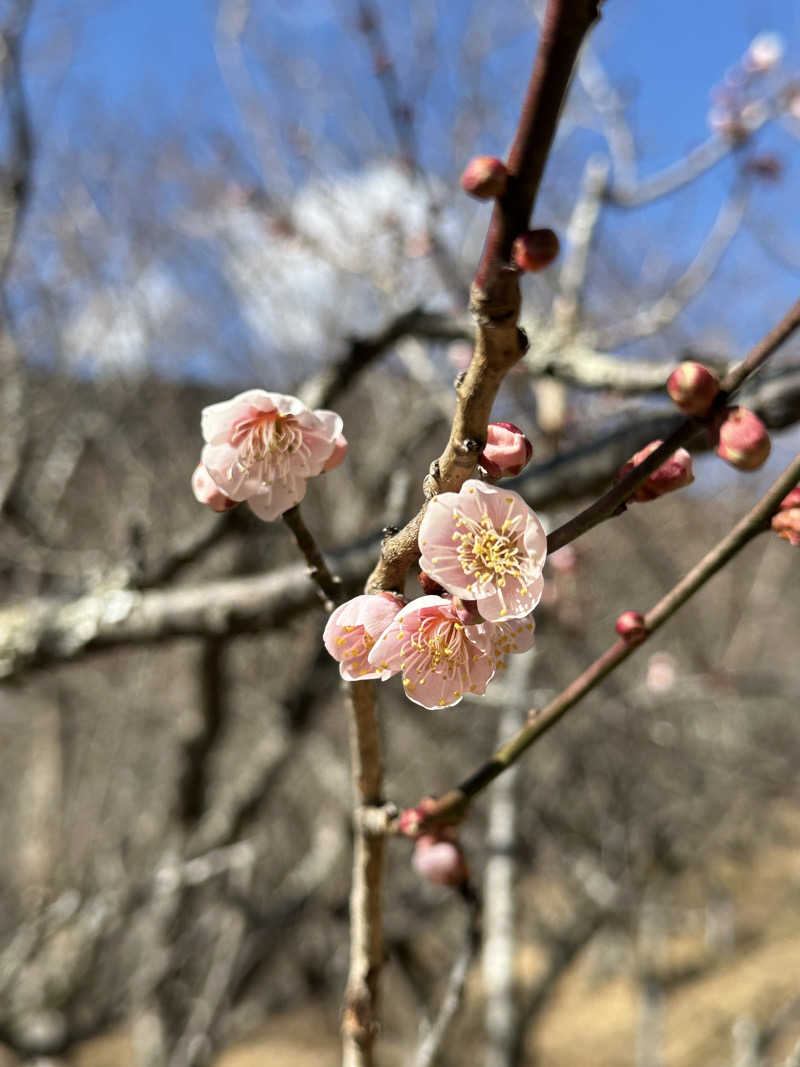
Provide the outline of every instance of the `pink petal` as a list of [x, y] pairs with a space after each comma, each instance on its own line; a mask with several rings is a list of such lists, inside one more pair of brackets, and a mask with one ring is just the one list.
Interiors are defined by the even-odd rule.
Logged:
[[249, 506], [256, 516], [264, 521], [273, 521], [285, 512], [289, 510], [302, 500], [306, 491], [306, 481], [301, 479], [293, 486], [288, 486], [283, 483], [275, 483], [263, 491], [255, 495], [246, 498]]

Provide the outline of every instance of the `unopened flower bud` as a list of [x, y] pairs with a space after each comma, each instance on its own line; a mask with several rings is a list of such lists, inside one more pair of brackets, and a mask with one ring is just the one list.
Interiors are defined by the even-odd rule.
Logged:
[[[643, 483], [635, 490], [630, 499], [637, 502], [647, 502], [667, 493], [683, 488], [694, 481], [691, 456], [685, 449], [679, 447], [673, 455], [647, 477]], [[659, 440], [655, 440], [633, 456], [618, 472], [618, 479], [625, 477], [628, 473], [641, 463], [663, 443]]]
[[323, 466], [323, 472], [327, 472], [332, 470], [339, 466], [344, 460], [348, 447], [348, 443], [344, 436], [340, 432], [337, 436], [334, 442], [333, 451]]
[[771, 444], [768, 432], [760, 418], [746, 408], [740, 407], [727, 408], [718, 433], [717, 455], [737, 469], [748, 471], [758, 469], [766, 462], [771, 450]]
[[420, 571], [418, 578], [420, 586], [426, 595], [430, 595], [439, 596], [445, 593], [444, 587], [424, 571]]
[[413, 838], [418, 837], [431, 811], [435, 807], [436, 801], [434, 797], [423, 797], [417, 806], [403, 810], [398, 819], [397, 827], [400, 834]]
[[412, 857], [412, 865], [419, 875], [434, 884], [453, 887], [461, 885], [467, 881], [469, 874], [468, 866], [460, 846], [457, 842], [445, 839], [432, 834], [423, 834], [416, 841]]
[[780, 537], [785, 539], [795, 546], [800, 546], [800, 506], [778, 511], [771, 521], [771, 527]]
[[622, 613], [617, 620], [615, 627], [616, 632], [626, 641], [630, 643], [638, 643], [644, 639], [647, 633], [646, 629], [644, 616], [638, 612], [629, 610]]
[[479, 460], [479, 464], [490, 478], [495, 479], [519, 475], [531, 457], [533, 449], [531, 443], [521, 429], [511, 422], [490, 423], [487, 429], [487, 441]]
[[477, 199], [491, 199], [501, 197], [505, 191], [508, 176], [505, 164], [499, 158], [487, 156], [480, 156], [474, 158], [469, 162], [462, 175], [460, 181], [461, 187], [470, 195]]
[[545, 228], [528, 231], [515, 239], [512, 246], [512, 261], [519, 269], [529, 272], [535, 272], [543, 269], [549, 265], [558, 255], [560, 248], [559, 238], [553, 230]]
[[700, 362], [684, 361], [672, 372], [667, 383], [667, 390], [670, 397], [679, 409], [685, 413], [693, 415], [703, 415], [707, 413], [720, 388], [719, 382], [715, 374]]
[[772, 529], [794, 546], [800, 546], [800, 485], [792, 490], [779, 504], [777, 512], [771, 520]]
[[238, 502], [230, 498], [216, 485], [203, 464], [199, 464], [192, 475], [191, 483], [193, 493], [196, 499], [216, 512], [225, 512], [235, 507]]

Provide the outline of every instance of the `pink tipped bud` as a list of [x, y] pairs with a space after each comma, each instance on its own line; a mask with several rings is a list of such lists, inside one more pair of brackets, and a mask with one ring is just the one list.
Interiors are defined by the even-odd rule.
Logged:
[[474, 158], [469, 162], [462, 175], [460, 181], [461, 187], [470, 195], [477, 199], [485, 200], [501, 197], [505, 191], [508, 175], [504, 163], [496, 157], [480, 156]]
[[422, 798], [416, 807], [406, 809], [400, 813], [397, 825], [399, 833], [409, 837], [415, 838], [419, 836], [431, 811], [436, 805], [435, 798], [426, 796]]
[[638, 643], [644, 639], [647, 633], [646, 629], [644, 616], [638, 612], [629, 610], [622, 613], [617, 620], [615, 627], [616, 632], [626, 641], [632, 643]]
[[771, 450], [771, 444], [768, 432], [760, 418], [746, 408], [736, 407], [726, 409], [724, 420], [720, 426], [716, 451], [718, 456], [738, 469], [748, 471], [758, 469], [766, 462]]
[[667, 382], [667, 392], [680, 411], [693, 415], [703, 415], [707, 413], [720, 388], [719, 382], [715, 374], [701, 363], [686, 361], [673, 371]]
[[420, 571], [418, 578], [420, 586], [425, 594], [439, 596], [445, 593], [444, 587], [424, 571]]
[[[636, 490], [631, 497], [632, 501], [647, 502], [667, 493], [683, 488], [694, 481], [691, 456], [685, 449], [679, 448], [672, 456], [653, 472], [646, 479]], [[618, 472], [619, 480], [640, 464], [663, 443], [659, 440], [654, 440], [633, 456]]]
[[226, 496], [213, 480], [204, 466], [200, 463], [195, 470], [191, 480], [192, 490], [196, 499], [216, 512], [225, 512], [236, 506], [237, 502]]
[[559, 237], [550, 229], [537, 229], [528, 231], [516, 238], [512, 246], [512, 260], [519, 269], [529, 272], [534, 272], [544, 269], [557, 257], [560, 249]]
[[798, 486], [789, 493], [781, 502], [778, 507], [779, 511], [789, 510], [797, 508], [800, 508], [800, 486]]
[[323, 467], [323, 472], [327, 472], [332, 470], [339, 466], [344, 460], [348, 447], [348, 443], [344, 436], [340, 433], [336, 438], [333, 445], [333, 450]]
[[521, 429], [511, 422], [490, 423], [487, 429], [487, 442], [479, 459], [479, 464], [490, 478], [495, 479], [519, 475], [531, 457], [533, 449], [531, 443]]
[[460, 845], [456, 842], [438, 837], [432, 834], [423, 834], [416, 841], [412, 857], [412, 865], [419, 875], [434, 884], [453, 887], [464, 884], [469, 876], [468, 867]]
[[779, 536], [795, 546], [800, 546], [800, 506], [778, 511], [771, 521], [771, 527]]

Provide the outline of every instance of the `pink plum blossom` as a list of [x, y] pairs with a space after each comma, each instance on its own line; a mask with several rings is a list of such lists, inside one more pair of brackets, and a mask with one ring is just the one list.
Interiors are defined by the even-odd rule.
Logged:
[[428, 708], [447, 707], [457, 704], [465, 693], [483, 694], [495, 670], [495, 660], [491, 643], [486, 635], [477, 632], [477, 627], [466, 628], [459, 620], [450, 599], [436, 596], [422, 596], [403, 608], [380, 636], [369, 654], [369, 661], [378, 672], [384, 672], [384, 677], [402, 670], [406, 695], [414, 702]]
[[199, 464], [192, 475], [191, 483], [194, 496], [201, 503], [218, 512], [227, 511], [236, 506], [236, 502], [224, 494], [218, 487], [202, 464]]
[[544, 528], [536, 515], [517, 493], [475, 480], [467, 480], [459, 493], [443, 493], [431, 499], [419, 528], [420, 567], [457, 597], [477, 601], [477, 610], [484, 619], [494, 622], [528, 616], [541, 599], [543, 587], [542, 569], [546, 554], [547, 542]]
[[342, 419], [337, 413], [323, 410], [312, 411], [296, 397], [254, 389], [240, 394], [230, 400], [207, 407], [202, 412], [202, 431], [206, 444], [202, 453], [202, 463], [218, 487], [227, 496], [236, 501], [248, 500], [251, 508], [259, 518], [269, 522], [296, 505], [305, 495], [307, 479], [321, 473], [338, 454], [343, 457]]
[[333, 658], [340, 663], [340, 674], [342, 678], [353, 681], [371, 678], [386, 679], [396, 672], [388, 669], [377, 668], [370, 664], [368, 657], [376, 641], [393, 620], [405, 603], [402, 597], [386, 592], [372, 595], [360, 595], [335, 609], [327, 622], [323, 636], [325, 647]]

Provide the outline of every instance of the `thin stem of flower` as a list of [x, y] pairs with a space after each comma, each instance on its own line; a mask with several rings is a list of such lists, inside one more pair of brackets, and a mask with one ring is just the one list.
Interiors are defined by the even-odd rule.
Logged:
[[282, 518], [293, 534], [298, 547], [309, 565], [309, 573], [323, 595], [325, 610], [330, 613], [342, 598], [342, 590], [341, 579], [331, 573], [319, 549], [313, 536], [300, 515], [299, 505], [296, 506], [283, 513]]
[[693, 438], [706, 430], [719, 410], [725, 405], [730, 397], [800, 326], [800, 301], [797, 301], [777, 324], [751, 349], [746, 358], [731, 370], [722, 381], [721, 390], [709, 414], [703, 417], [689, 417], [649, 456], [591, 505], [550, 533], [548, 537], [548, 551], [552, 552], [564, 546], [602, 522], [617, 514], [639, 486], [680, 447], [689, 443]]
[[711, 550], [645, 615], [645, 637], [636, 642], [619, 639], [567, 687], [545, 709], [529, 711], [526, 725], [503, 745], [483, 764], [456, 787], [445, 794], [426, 812], [425, 825], [437, 822], [458, 821], [463, 815], [471, 799], [518, 759], [530, 746], [637, 649], [695, 593], [751, 540], [766, 529], [781, 500], [800, 482], [800, 456], [799, 454], [758, 502], [716, 546]]

